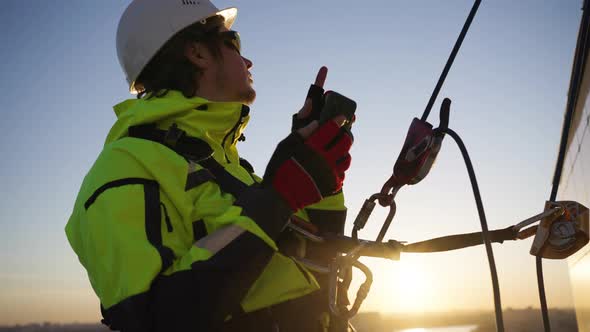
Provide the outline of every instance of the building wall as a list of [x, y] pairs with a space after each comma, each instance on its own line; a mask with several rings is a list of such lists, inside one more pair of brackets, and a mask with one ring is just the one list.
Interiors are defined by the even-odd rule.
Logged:
[[[590, 98], [586, 94], [583, 104], [579, 103], [580, 107], [576, 111], [581, 112], [581, 116], [577, 117], [574, 129], [570, 135], [572, 135], [572, 139], [568, 149], [563, 170], [562, 179], [558, 195], [558, 200], [574, 200], [590, 208]], [[582, 332], [590, 332], [590, 246], [589, 244], [568, 259], [570, 272], [570, 276], [579, 329]], [[585, 75], [586, 80], [589, 75]]]

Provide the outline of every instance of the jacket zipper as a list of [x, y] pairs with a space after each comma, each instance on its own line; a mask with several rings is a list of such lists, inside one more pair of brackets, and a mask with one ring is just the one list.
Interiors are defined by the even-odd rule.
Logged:
[[225, 146], [227, 139], [230, 135], [231, 133], [232, 137], [232, 145], [235, 140], [236, 140], [235, 135], [237, 129], [243, 124], [243, 118], [249, 114], [249, 108], [246, 106], [242, 106], [241, 112], [240, 116], [238, 120], [231, 130], [226, 134], [222, 142], [222, 147], [224, 151], [224, 156], [227, 163], [230, 163]]

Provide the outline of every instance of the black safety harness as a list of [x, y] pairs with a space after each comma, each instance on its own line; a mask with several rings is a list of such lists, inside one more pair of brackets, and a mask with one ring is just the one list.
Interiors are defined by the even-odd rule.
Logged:
[[[161, 130], [156, 127], [156, 124], [144, 124], [146, 125], [133, 126], [129, 128], [129, 137], [144, 139], [162, 144], [174, 151], [188, 161], [198, 164], [204, 168], [188, 175], [186, 187], [185, 189], [189, 189], [211, 180], [217, 182], [223, 191], [231, 194], [236, 197], [240, 196], [248, 186], [244, 183], [230, 174], [227, 170], [212, 157], [213, 153], [213, 149], [203, 140], [189, 136], [174, 123], [168, 130]], [[240, 165], [253, 174], [253, 167], [244, 159], [240, 159]]]

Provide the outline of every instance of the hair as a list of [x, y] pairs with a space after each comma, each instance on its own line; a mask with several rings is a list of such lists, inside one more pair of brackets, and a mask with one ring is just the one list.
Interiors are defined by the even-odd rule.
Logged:
[[197, 79], [202, 73], [202, 69], [187, 59], [184, 53], [188, 44], [192, 42], [198, 42], [203, 43], [217, 60], [221, 60], [221, 43], [217, 36], [220, 28], [224, 22], [224, 17], [217, 15], [189, 26], [175, 35], [162, 47], [141, 72], [135, 83], [135, 87], [139, 92], [137, 98], [142, 98], [147, 95], [148, 98], [164, 96], [170, 90], [179, 90], [186, 98], [193, 98], [198, 87]]

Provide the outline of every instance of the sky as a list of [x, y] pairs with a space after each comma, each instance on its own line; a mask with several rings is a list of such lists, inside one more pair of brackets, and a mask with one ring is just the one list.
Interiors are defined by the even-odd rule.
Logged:
[[[83, 177], [99, 153], [115, 116], [111, 106], [130, 97], [116, 54], [115, 37], [118, 20], [129, 1], [31, 1], [3, 0], [0, 15], [0, 88], [3, 100], [0, 176], [3, 187], [0, 196], [0, 323], [98, 321], [98, 304], [83, 270], [65, 237], [64, 229]], [[358, 104], [352, 165], [344, 186], [349, 213], [347, 233], [364, 200], [378, 191], [389, 176], [412, 118], [421, 115], [473, 2], [465, 0], [288, 1], [224, 1], [215, 1], [218, 8], [233, 6], [240, 8], [234, 28], [241, 33], [243, 54], [255, 63], [251, 71], [258, 95], [240, 152], [261, 174], [276, 144], [289, 133], [291, 113], [298, 111], [320, 65], [330, 68], [325, 87], [355, 99]], [[428, 120], [438, 125], [437, 111], [444, 96], [452, 99], [450, 127], [461, 135], [471, 155], [479, 183], [490, 229], [503, 228], [541, 212], [550, 192], [582, 4], [582, 0], [484, 0]], [[403, 254], [400, 261], [363, 259], [373, 270], [375, 282], [362, 310], [386, 312], [418, 312], [493, 309], [490, 274], [483, 246], [458, 251], [433, 254]], [[385, 239], [417, 241], [448, 234], [479, 231], [479, 222], [467, 173], [457, 146], [448, 138], [430, 175], [420, 184], [402, 189], [396, 197], [398, 212]], [[534, 257], [529, 254], [531, 239], [494, 246], [504, 308], [538, 307]], [[547, 261], [544, 265], [548, 303], [553, 307], [573, 307], [566, 261]], [[374, 216], [360, 233], [361, 238], [375, 239], [387, 211], [377, 208]]]

